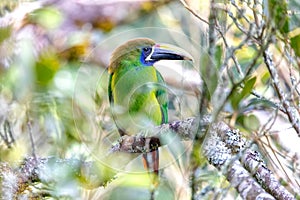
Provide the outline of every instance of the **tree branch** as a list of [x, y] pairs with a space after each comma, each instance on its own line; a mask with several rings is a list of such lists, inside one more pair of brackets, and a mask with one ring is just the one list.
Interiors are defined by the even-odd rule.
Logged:
[[[206, 117], [200, 124], [202, 134], [200, 134], [202, 138], [205, 136], [204, 132], [204, 127], [209, 128], [202, 146], [202, 150], [208, 161], [217, 168], [222, 170], [227, 179], [237, 190], [244, 199], [253, 199], [261, 197], [265, 199], [273, 199], [277, 198], [288, 199], [294, 199], [293, 195], [288, 192], [280, 183], [266, 166], [260, 156], [258, 152], [251, 150], [242, 135], [238, 130], [230, 128], [226, 123], [222, 122], [211, 123], [209, 127], [209, 117]], [[167, 133], [172, 132], [176, 134], [184, 140], [189, 140], [193, 138], [198, 127], [197, 118], [190, 118], [183, 121], [178, 121], [168, 124], [161, 125], [161, 126], [154, 129], [155, 136], [144, 137], [142, 133], [137, 136], [123, 136], [112, 148], [112, 152], [119, 151], [133, 153], [149, 152], [153, 150], [146, 148], [147, 144], [139, 141], [149, 141], [154, 138], [158, 138]]]
[[[156, 149], [161, 145], [166, 145], [160, 143], [160, 137], [171, 132], [174, 133], [183, 140], [193, 140], [198, 130], [202, 133], [196, 135], [203, 140], [202, 150], [208, 161], [222, 172], [227, 179], [237, 190], [243, 199], [254, 199], [260, 197], [267, 199], [272, 199], [276, 198], [285, 199], [295, 199], [280, 183], [259, 157], [259, 153], [251, 150], [242, 135], [238, 130], [230, 128], [226, 123], [222, 122], [210, 123], [209, 115], [203, 119], [195, 118], [191, 118], [181, 121], [177, 121], [159, 126], [148, 132], [149, 136], [145, 137], [143, 132], [137, 136], [124, 136], [118, 140], [116, 144], [111, 148], [111, 153], [118, 151], [130, 153], [139, 153], [152, 151], [152, 146]], [[77, 159], [41, 158], [37, 158], [29, 157], [22, 162], [20, 167], [13, 169], [4, 163], [0, 164], [0, 191], [7, 196], [16, 197], [21, 194], [30, 186], [37, 182], [41, 182], [45, 184], [56, 183], [64, 179], [60, 175], [54, 173], [57, 171], [65, 170], [84, 181], [85, 185], [91, 188], [95, 188], [105, 184], [112, 179], [114, 172], [108, 176], [106, 171], [101, 170], [95, 161], [89, 162], [81, 161]], [[40, 194], [45, 196], [45, 193]]]
[[267, 67], [272, 78], [273, 84], [276, 92], [284, 108], [289, 120], [296, 132], [297, 132], [298, 136], [300, 136], [300, 125], [299, 114], [296, 108], [292, 106], [286, 98], [284, 93], [280, 85], [278, 74], [273, 63], [272, 57], [270, 55], [270, 51], [269, 53], [267, 49], [263, 52], [263, 56], [265, 60], [265, 63]]

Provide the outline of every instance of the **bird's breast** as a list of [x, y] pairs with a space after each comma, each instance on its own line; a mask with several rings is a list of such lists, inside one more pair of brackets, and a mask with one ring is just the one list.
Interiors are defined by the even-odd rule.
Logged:
[[156, 93], [158, 85], [156, 71], [154, 67], [143, 67], [137, 70], [135, 68], [124, 73], [116, 74], [116, 72], [112, 78], [112, 93], [114, 100], [113, 109], [113, 113], [117, 126], [123, 130], [128, 134], [135, 134], [142, 129], [152, 126], [160, 124], [162, 119], [162, 115], [159, 104], [156, 98]]

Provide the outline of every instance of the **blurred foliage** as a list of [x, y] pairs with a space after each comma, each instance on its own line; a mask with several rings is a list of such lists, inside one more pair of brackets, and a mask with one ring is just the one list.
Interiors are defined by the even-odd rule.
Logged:
[[[151, 186], [148, 174], [136, 173], [127, 173], [127, 165], [142, 169], [140, 157], [119, 154], [111, 157], [108, 153], [111, 146], [119, 137], [117, 133], [110, 113], [107, 92], [108, 77], [106, 69], [112, 50], [124, 40], [142, 36], [156, 38], [161, 42], [172, 42], [182, 47], [195, 56], [195, 66], [184, 66], [169, 79], [170, 89], [170, 119], [181, 119], [197, 115], [199, 110], [199, 96], [192, 87], [200, 87], [198, 82], [189, 82], [195, 77], [200, 77], [208, 89], [207, 100], [213, 102], [211, 98], [222, 84], [227, 85], [229, 89], [220, 92], [224, 94], [230, 94], [219, 117], [228, 118], [232, 125], [237, 125], [251, 137], [252, 132], [258, 131], [262, 124], [260, 120], [252, 111], [278, 109], [277, 104], [273, 102], [274, 92], [270, 87], [273, 79], [265, 68], [264, 61], [259, 55], [260, 46], [246, 41], [248, 36], [235, 23], [247, 30], [250, 26], [248, 20], [250, 4], [241, 1], [237, 2], [237, 8], [246, 8], [242, 14], [226, 1], [218, 1], [218, 5], [223, 8], [217, 14], [219, 30], [224, 31], [224, 36], [228, 39], [229, 46], [224, 45], [220, 33], [216, 34], [214, 50], [214, 56], [210, 57], [208, 53], [209, 47], [207, 37], [208, 26], [193, 16], [177, 1], [168, 0], [162, 1], [119, 1], [93, 4], [93, 1], [81, 1], [77, 3], [70, 1], [49, 1], [46, 5], [41, 1], [34, 1], [39, 5], [24, 15], [22, 19], [11, 24], [4, 21], [0, 25], [0, 107], [1, 111], [0, 116], [0, 162], [7, 162], [12, 165], [31, 154], [35, 145], [36, 155], [47, 157], [51, 156], [63, 159], [77, 159], [83, 161], [97, 160], [96, 164], [89, 172], [79, 161], [70, 166], [64, 163], [49, 162], [45, 169], [50, 176], [41, 181], [45, 188], [40, 189], [54, 198], [76, 198], [85, 192], [88, 198], [98, 197], [102, 199], [148, 199]], [[229, 183], [215, 170], [210, 167], [201, 152], [201, 141], [197, 141], [193, 144], [179, 144], [179, 138], [167, 138], [170, 147], [163, 154], [166, 163], [162, 176], [161, 184], [158, 189], [157, 199], [186, 199], [190, 197], [192, 183], [189, 176], [194, 172], [195, 196], [204, 199], [236, 196], [236, 192], [229, 189]], [[275, 57], [279, 56], [283, 42], [290, 41], [291, 48], [299, 59], [300, 51], [299, 15], [288, 15], [292, 5], [300, 7], [297, 1], [268, 0], [268, 10], [270, 18], [280, 36], [276, 45]], [[0, 17], [15, 10], [24, 1], [0, 0]], [[188, 1], [204, 18], [208, 18], [210, 7], [210, 1]], [[217, 97], [217, 103], [209, 106], [208, 111], [218, 107], [221, 99]], [[194, 73], [186, 77], [181, 76], [188, 68]], [[253, 95], [253, 90], [263, 94], [265, 98], [259, 98]], [[3, 128], [5, 122], [9, 122], [11, 134]], [[93, 180], [92, 173], [97, 173], [102, 179]], [[81, 187], [98, 190], [96, 191], [82, 191]], [[237, 64], [229, 56], [233, 51]], [[34, 146], [30, 140], [29, 132], [33, 134]], [[155, 27], [160, 31], [152, 32], [150, 27]], [[178, 39], [180, 34], [189, 40]], [[225, 12], [227, 8], [231, 8], [232, 13]], [[183, 82], [188, 82], [188, 87], [183, 86]], [[248, 73], [246, 77], [242, 77], [241, 73]], [[7, 145], [13, 138], [14, 144]], [[59, 165], [61, 171], [55, 171]], [[30, 122], [32, 129], [27, 128]], [[231, 18], [230, 13], [236, 20]]]
[[37, 25], [47, 29], [53, 29], [59, 27], [59, 24], [60, 26], [62, 20], [62, 16], [60, 12], [54, 7], [44, 7], [46, 8], [42, 8], [34, 10], [34, 11], [27, 16], [28, 23], [34, 24], [38, 24]]
[[288, 9], [288, 5], [287, 1], [273, 0], [268, 0], [269, 9], [270, 17], [273, 21], [272, 21], [280, 32], [280, 33], [285, 34], [289, 32], [289, 22]]
[[0, 27], [0, 44], [6, 39], [10, 37], [11, 33], [11, 31], [12, 31], [10, 26], [6, 27]]
[[300, 47], [299, 49], [300, 43], [300, 32], [299, 34], [291, 38], [291, 46], [294, 50], [296, 55], [299, 57], [300, 57]]
[[5, 15], [6, 14], [11, 12], [20, 4], [24, 2], [28, 2], [33, 0], [2, 0], [0, 3], [0, 17]]
[[48, 51], [42, 54], [41, 54], [36, 63], [35, 70], [35, 75], [37, 83], [37, 84], [42, 85], [48, 85], [49, 82], [52, 81], [53, 78], [58, 70], [60, 66], [60, 64], [55, 52], [52, 52]]
[[252, 77], [254, 78], [250, 78], [247, 80], [245, 80], [245, 83], [243, 88], [242, 89], [238, 88], [235, 90], [238, 90], [233, 92], [237, 95], [233, 95], [231, 98], [231, 104], [234, 110], [238, 110], [240, 105], [240, 103], [241, 101], [249, 96], [250, 96], [251, 92], [253, 89], [256, 81], [256, 77]]

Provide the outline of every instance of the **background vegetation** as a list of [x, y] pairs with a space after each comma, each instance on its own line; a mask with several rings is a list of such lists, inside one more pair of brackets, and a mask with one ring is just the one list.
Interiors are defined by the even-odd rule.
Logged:
[[[209, 115], [211, 123], [224, 122], [234, 130], [238, 130], [247, 143], [247, 148], [259, 152], [259, 162], [264, 163], [280, 184], [290, 194], [289, 199], [300, 198], [299, 171], [300, 118], [299, 114], [300, 14], [300, 4], [296, 0], [288, 1], [271, 0], [229, 1], [164, 0], [160, 1], [101, 1], [49, 0], [41, 1], [1, 0], [0, 6], [0, 189], [2, 199], [42, 199], [149, 199], [151, 182], [147, 173], [139, 173], [142, 169], [140, 157], [110, 150], [112, 146], [118, 144], [118, 136], [110, 113], [107, 94], [107, 68], [111, 52], [119, 45], [129, 39], [137, 37], [150, 37], [158, 42], [174, 44], [184, 49], [194, 57], [194, 63], [173, 62], [171, 69], [168, 63], [162, 63], [158, 66], [169, 86], [170, 110], [170, 121], [184, 120], [190, 117], [203, 117]], [[232, 167], [218, 163], [223, 154], [214, 152], [217, 162], [208, 156], [207, 149], [202, 146], [210, 135], [210, 128], [199, 129], [193, 140], [184, 141], [175, 135], [167, 139], [168, 147], [161, 147], [162, 178], [155, 195], [155, 199], [211, 199], [246, 198], [234, 183], [227, 177]], [[275, 194], [262, 184], [264, 189], [277, 199], [286, 199]], [[245, 151], [237, 153], [235, 160], [239, 160]], [[250, 173], [259, 184], [258, 173]], [[247, 196], [251, 199], [257, 196]]]

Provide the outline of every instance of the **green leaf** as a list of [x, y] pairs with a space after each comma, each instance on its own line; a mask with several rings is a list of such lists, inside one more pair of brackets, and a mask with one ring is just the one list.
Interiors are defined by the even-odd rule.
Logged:
[[274, 23], [277, 29], [279, 29], [280, 33], [285, 34], [289, 32], [289, 18], [287, 10], [288, 5], [286, 1], [287, 0], [270, 0], [268, 1], [269, 5], [269, 10], [270, 18]]
[[205, 54], [201, 56], [201, 63], [200, 68], [201, 76], [203, 80], [205, 85], [207, 88], [208, 96], [206, 96], [209, 100], [215, 91], [216, 87], [217, 87], [219, 78], [218, 77], [218, 73], [215, 60], [211, 60], [213, 59], [207, 54]]
[[11, 26], [6, 26], [8, 27], [0, 27], [0, 44], [6, 39], [10, 37], [11, 33]]
[[295, 36], [290, 39], [291, 41], [291, 46], [293, 49], [295, 53], [299, 58], [300, 56], [300, 34], [299, 34]]
[[277, 107], [275, 103], [269, 100], [265, 99], [262, 99], [255, 98], [251, 99], [249, 103], [245, 108], [247, 110], [260, 109], [265, 109], [270, 108], [277, 109]]
[[60, 67], [60, 63], [55, 53], [48, 51], [50, 52], [45, 52], [42, 54], [41, 55], [35, 66], [36, 80], [39, 85], [44, 86], [48, 85], [50, 81], [52, 81], [53, 78]]
[[221, 69], [220, 68], [222, 64], [222, 58], [223, 50], [221, 45], [218, 45], [216, 46], [215, 59], [217, 69]]
[[230, 101], [231, 99], [231, 104], [233, 109], [236, 110], [238, 109], [241, 98], [240, 96], [241, 90], [240, 88], [236, 88], [233, 95], [231, 96]]
[[248, 79], [245, 83], [245, 85], [243, 89], [241, 95], [242, 95], [242, 99], [243, 98], [250, 95], [251, 92], [254, 86], [256, 81], [256, 77], [255, 77]]
[[260, 123], [256, 116], [252, 114], [251, 114], [247, 116], [244, 116], [243, 119], [243, 123], [245, 128], [251, 131], [254, 131], [259, 129], [260, 125]]
[[28, 18], [30, 22], [38, 24], [48, 29], [51, 29], [56, 28], [61, 24], [62, 20], [62, 16], [60, 12], [56, 9], [52, 7], [43, 7], [45, 8], [41, 8], [34, 11], [28, 16]]
[[261, 78], [261, 82], [265, 85], [269, 83], [268, 82], [270, 81], [270, 75], [269, 71], [265, 71], [265, 74], [264, 72]]
[[240, 103], [242, 99], [244, 99], [250, 95], [252, 90], [254, 86], [256, 81], [256, 77], [254, 77], [245, 81], [245, 82], [244, 86], [242, 90], [238, 88], [237, 90], [236, 88], [235, 94], [232, 96], [231, 101], [232, 106], [234, 109], [238, 109]]

